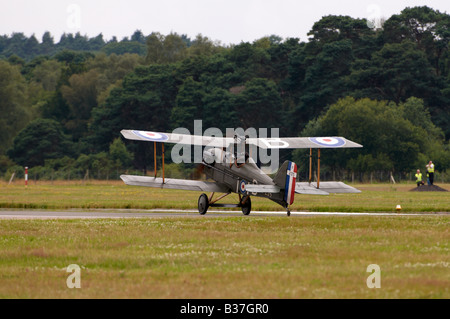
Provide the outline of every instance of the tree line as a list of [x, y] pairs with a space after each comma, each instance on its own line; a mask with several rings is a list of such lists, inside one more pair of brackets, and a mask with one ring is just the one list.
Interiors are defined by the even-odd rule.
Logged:
[[15, 32], [10, 35], [4, 35], [0, 36], [0, 57], [6, 58], [15, 57], [30, 61], [40, 56], [53, 56], [59, 52], [66, 50], [93, 52], [103, 52], [107, 54], [114, 54], [134, 53], [142, 56], [146, 56], [146, 38], [140, 30], [136, 30], [130, 37], [125, 37], [119, 41], [115, 36], [111, 39], [106, 41], [101, 34], [91, 38], [85, 35], [68, 33], [62, 34], [58, 43], [56, 43], [54, 38], [49, 31], [44, 33], [40, 42], [33, 33], [29, 38], [23, 32]]
[[[425, 6], [408, 8], [386, 20], [381, 29], [372, 29], [366, 19], [357, 19], [347, 16], [325, 16], [313, 25], [307, 42], [275, 35], [226, 47], [200, 34], [194, 39], [174, 33], [165, 35], [155, 32], [146, 36], [137, 30], [130, 39], [105, 42], [101, 35], [92, 39], [79, 35], [64, 35], [57, 45], [47, 32], [40, 43], [17, 33], [9, 37], [0, 37], [0, 106], [0, 173], [8, 178], [12, 171], [20, 172], [22, 166], [30, 166], [47, 178], [56, 171], [65, 170], [75, 176], [85, 175], [87, 171], [98, 172], [96, 177], [110, 176], [108, 172], [130, 169], [151, 170], [153, 165], [153, 143], [123, 142], [120, 137], [120, 129], [139, 129], [165, 132], [182, 126], [193, 132], [194, 119], [202, 119], [204, 129], [215, 126], [225, 132], [227, 128], [280, 128], [280, 136], [344, 136], [364, 145], [364, 149], [330, 152], [323, 159], [323, 171], [348, 171], [369, 174], [378, 171], [404, 173], [423, 167], [428, 160], [435, 162], [438, 171], [445, 172], [450, 166], [450, 70], [448, 50], [450, 15]], [[300, 150], [281, 156], [294, 158], [299, 165], [304, 165], [306, 154]], [[195, 174], [195, 168], [186, 164], [180, 168], [188, 174]]]

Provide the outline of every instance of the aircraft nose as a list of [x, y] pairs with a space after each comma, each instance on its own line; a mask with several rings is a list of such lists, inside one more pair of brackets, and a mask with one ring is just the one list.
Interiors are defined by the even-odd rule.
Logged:
[[215, 161], [215, 155], [213, 151], [211, 150], [206, 149], [203, 153], [203, 161], [208, 164], [213, 164]]

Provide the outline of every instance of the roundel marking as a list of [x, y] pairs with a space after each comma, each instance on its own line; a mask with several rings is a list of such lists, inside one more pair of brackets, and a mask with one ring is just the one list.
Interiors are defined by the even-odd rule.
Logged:
[[169, 138], [166, 134], [153, 132], [145, 131], [138, 131], [134, 130], [133, 133], [138, 136], [148, 140], [158, 142], [167, 141]]
[[337, 137], [321, 137], [315, 138], [309, 138], [310, 141], [320, 146], [329, 147], [341, 147], [346, 144], [346, 141], [344, 139]]
[[246, 183], [248, 183], [244, 180], [241, 180], [239, 187], [239, 191], [243, 194], [247, 193], [246, 192]]

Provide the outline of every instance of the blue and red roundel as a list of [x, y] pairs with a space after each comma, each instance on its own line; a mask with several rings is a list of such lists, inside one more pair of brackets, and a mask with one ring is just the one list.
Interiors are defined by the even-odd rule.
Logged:
[[246, 186], [247, 182], [245, 180], [241, 180], [239, 187], [239, 189], [240, 193], [245, 194], [246, 192]]
[[341, 147], [345, 145], [346, 144], [345, 140], [339, 137], [310, 137], [309, 140], [314, 143], [320, 146], [327, 147]]
[[151, 141], [160, 142], [167, 141], [169, 138], [166, 134], [153, 132], [145, 131], [141, 131], [133, 130], [133, 132], [135, 135], [148, 140]]

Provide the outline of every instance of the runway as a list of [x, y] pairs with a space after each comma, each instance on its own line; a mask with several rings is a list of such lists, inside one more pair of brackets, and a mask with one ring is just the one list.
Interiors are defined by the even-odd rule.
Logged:
[[[163, 218], [172, 217], [205, 218], [218, 217], [241, 216], [244, 218], [250, 218], [253, 216], [286, 216], [286, 212], [282, 211], [253, 211], [249, 216], [244, 216], [241, 211], [209, 210], [206, 215], [200, 215], [197, 210], [161, 209], [141, 210], [119, 209], [96, 209], [94, 210], [57, 210], [53, 211], [45, 210], [0, 210], [0, 220], [25, 219], [106, 219], [111, 218], [115, 219], [120, 218]], [[384, 212], [386, 213], [370, 212], [361, 213], [355, 212], [303, 212], [291, 211], [291, 217], [314, 216], [340, 216], [344, 217], [359, 216], [412, 216], [449, 215], [449, 213], [398, 213]]]

